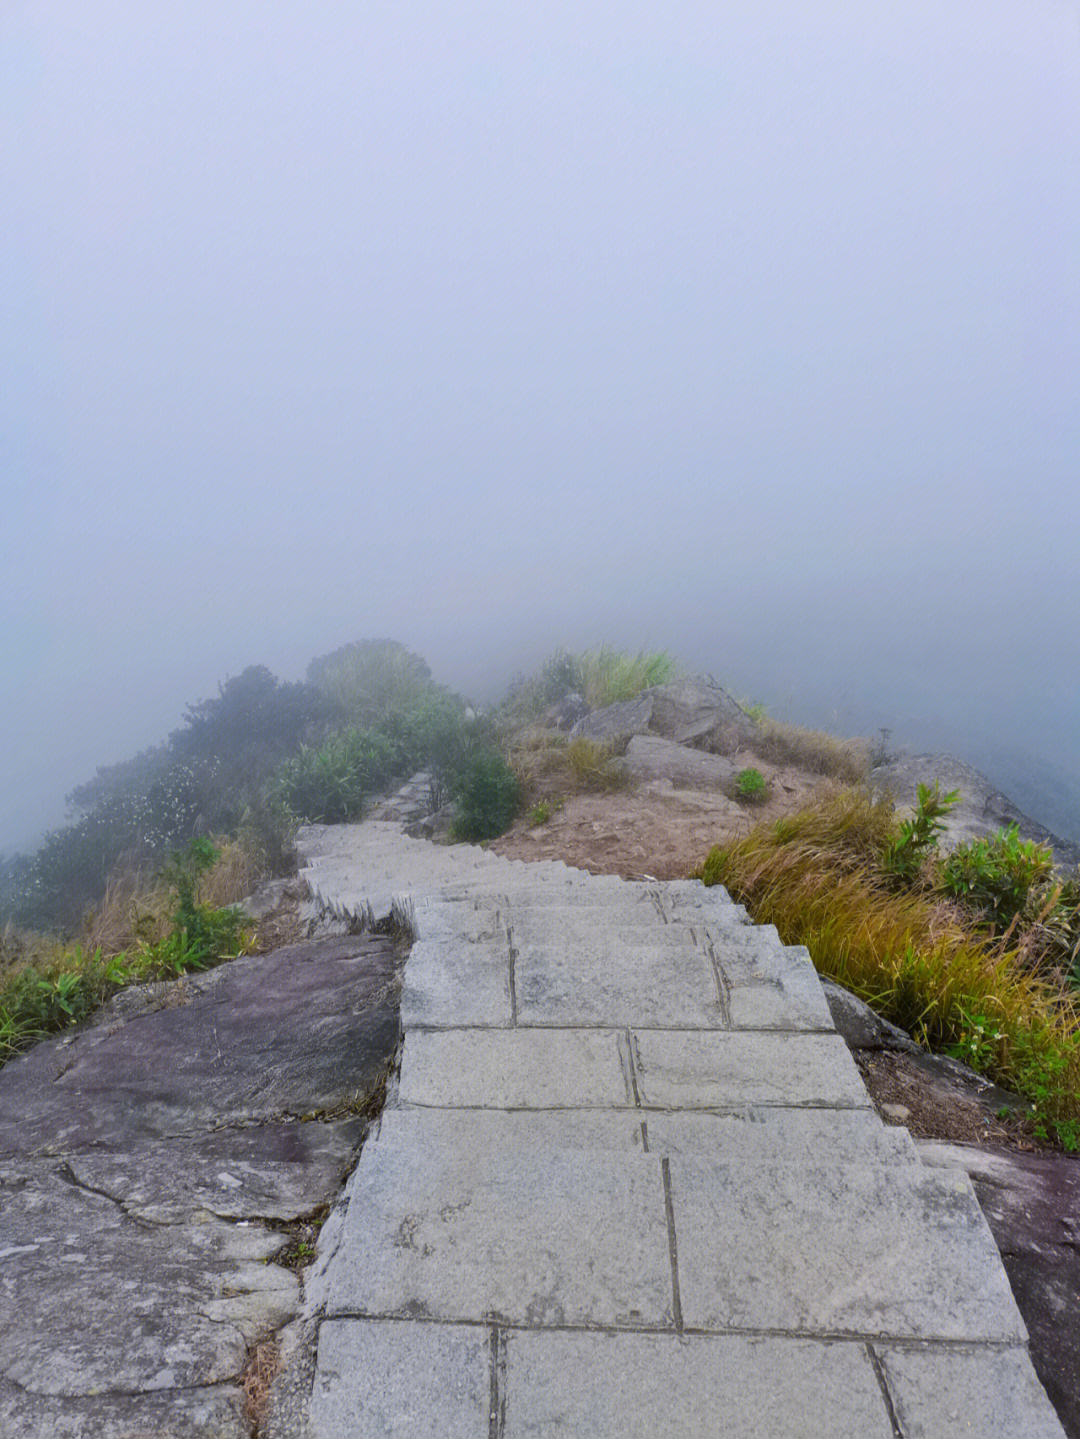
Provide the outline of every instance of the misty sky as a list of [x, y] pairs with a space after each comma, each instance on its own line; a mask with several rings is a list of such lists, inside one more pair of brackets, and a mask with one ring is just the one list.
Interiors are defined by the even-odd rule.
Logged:
[[560, 643], [663, 646], [780, 713], [850, 729], [890, 724], [917, 744], [1019, 748], [1080, 775], [1080, 499], [1080, 25], [1075, 4], [1050, 0], [739, 4], [367, 0], [362, 4], [6, 0], [0, 20], [3, 538], [0, 846], [28, 842], [61, 817], [69, 788], [175, 729], [185, 707], [252, 662], [299, 679], [310, 657], [359, 637], [392, 635], [425, 654], [439, 678], [481, 697]]

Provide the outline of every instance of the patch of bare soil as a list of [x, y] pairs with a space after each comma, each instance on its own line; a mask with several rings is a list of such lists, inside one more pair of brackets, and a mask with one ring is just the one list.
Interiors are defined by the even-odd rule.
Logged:
[[490, 843], [490, 849], [509, 858], [528, 860], [557, 859], [596, 874], [618, 874], [625, 878], [651, 877], [662, 880], [684, 878], [702, 864], [709, 848], [747, 833], [758, 821], [776, 819], [800, 807], [822, 781], [820, 776], [799, 770], [770, 766], [747, 754], [746, 765], [759, 768], [771, 787], [768, 801], [750, 806], [730, 799], [721, 790], [678, 788], [668, 779], [655, 779], [629, 791], [571, 796], [543, 825], [531, 826], [527, 817], [518, 820], [508, 832]]
[[1022, 1110], [1014, 1106], [1001, 1105], [926, 1072], [914, 1058], [899, 1052], [856, 1050], [852, 1052], [867, 1089], [886, 1123], [904, 1125], [915, 1137], [1033, 1152], [1045, 1148], [1034, 1136], [1030, 1124]]

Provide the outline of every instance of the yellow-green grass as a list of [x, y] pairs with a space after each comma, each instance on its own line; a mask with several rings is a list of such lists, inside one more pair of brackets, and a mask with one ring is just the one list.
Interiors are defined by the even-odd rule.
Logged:
[[892, 805], [860, 788], [825, 787], [804, 809], [777, 822], [759, 824], [744, 837], [710, 852], [700, 872], [706, 883], [723, 883], [759, 923], [774, 923], [784, 943], [806, 945], [818, 970], [843, 984], [931, 1047], [946, 1049], [1032, 1101], [1037, 1129], [1071, 1148], [1080, 1147], [1080, 1020], [1074, 994], [1026, 968], [1019, 950], [980, 936], [958, 907], [924, 891], [891, 889], [877, 861], [895, 826]]
[[614, 703], [632, 699], [644, 689], [669, 682], [677, 673], [678, 667], [674, 658], [664, 651], [649, 652], [643, 651], [633, 655], [601, 647], [572, 657], [579, 668], [583, 689], [583, 697], [591, 709], [602, 708]]

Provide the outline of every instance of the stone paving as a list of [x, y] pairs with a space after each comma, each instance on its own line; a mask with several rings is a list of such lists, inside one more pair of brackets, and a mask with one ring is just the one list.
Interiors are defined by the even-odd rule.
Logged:
[[308, 1424], [312, 1439], [414, 1436], [435, 1439], [516, 1439], [543, 1434], [616, 1439], [898, 1439], [1051, 1439], [1064, 1433], [1029, 1363], [1026, 1332], [969, 1180], [961, 1171], [924, 1168], [907, 1134], [878, 1121], [804, 949], [783, 946], [771, 926], [754, 926], [720, 888], [593, 877], [553, 862], [526, 866], [468, 847], [441, 848], [404, 838], [393, 823], [303, 831], [306, 876], [319, 903], [367, 922], [394, 911], [417, 935], [404, 975], [401, 1080], [351, 1180], [339, 1244], [328, 1266]]

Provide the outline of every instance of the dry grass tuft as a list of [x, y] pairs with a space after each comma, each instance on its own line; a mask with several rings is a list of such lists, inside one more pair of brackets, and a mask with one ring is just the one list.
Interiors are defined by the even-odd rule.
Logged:
[[842, 739], [828, 734], [765, 718], [759, 724], [753, 742], [753, 749], [763, 759], [773, 764], [793, 766], [850, 784], [858, 784], [866, 779], [870, 768], [871, 745], [864, 739]]
[[167, 888], [137, 862], [133, 853], [121, 855], [109, 875], [102, 898], [85, 919], [82, 942], [89, 951], [99, 948], [106, 957], [133, 949], [141, 941], [155, 944], [168, 933], [172, 900]]
[[0, 933], [0, 984], [30, 965], [44, 973], [52, 973], [60, 969], [66, 949], [64, 943], [53, 936], [19, 928], [8, 922]]
[[236, 839], [224, 839], [214, 840], [220, 854], [212, 868], [201, 877], [197, 891], [197, 902], [219, 909], [235, 905], [252, 894], [266, 874], [262, 859], [242, 838]]
[[512, 738], [508, 759], [529, 800], [550, 799], [581, 793], [610, 792], [626, 788], [629, 782], [610, 745], [602, 744], [583, 736], [573, 739], [543, 728], [533, 726], [522, 730]]
[[272, 1384], [282, 1368], [280, 1348], [276, 1340], [271, 1337], [259, 1342], [250, 1352], [242, 1379], [242, 1386], [245, 1398], [245, 1417], [257, 1427], [266, 1417]]

